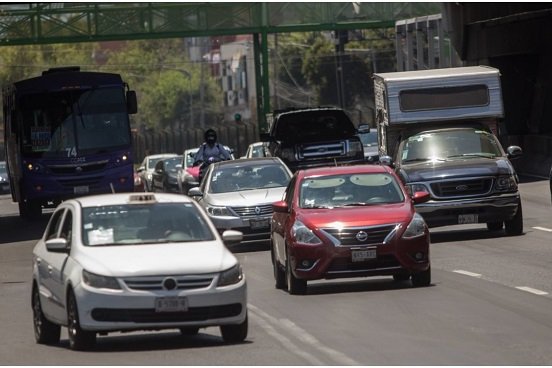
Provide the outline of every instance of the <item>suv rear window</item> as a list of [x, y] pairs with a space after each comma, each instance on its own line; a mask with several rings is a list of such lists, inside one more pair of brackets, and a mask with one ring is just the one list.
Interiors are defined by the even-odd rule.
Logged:
[[282, 114], [278, 117], [275, 135], [275, 140], [281, 140], [303, 142], [308, 142], [326, 140], [345, 139], [355, 135], [355, 129], [353, 124], [344, 112], [339, 110], [312, 110], [310, 111], [296, 111]]

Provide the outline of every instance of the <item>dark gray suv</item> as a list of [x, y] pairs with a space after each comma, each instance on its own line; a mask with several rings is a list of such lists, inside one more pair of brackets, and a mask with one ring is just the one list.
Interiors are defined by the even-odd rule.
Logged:
[[352, 122], [348, 116], [342, 109], [334, 107], [319, 107], [315, 108], [291, 108], [284, 110], [278, 110], [274, 112], [272, 125], [269, 133], [261, 134], [261, 140], [267, 143], [267, 151], [270, 156], [281, 158], [284, 162], [293, 172], [300, 169], [332, 165], [358, 164], [365, 163], [362, 143], [356, 134], [357, 132]]

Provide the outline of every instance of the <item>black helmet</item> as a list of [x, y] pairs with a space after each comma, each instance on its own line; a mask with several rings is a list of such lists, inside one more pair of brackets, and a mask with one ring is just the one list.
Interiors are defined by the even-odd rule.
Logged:
[[209, 143], [213, 143], [216, 142], [217, 138], [217, 135], [214, 129], [209, 129], [205, 131], [204, 136], [205, 141]]

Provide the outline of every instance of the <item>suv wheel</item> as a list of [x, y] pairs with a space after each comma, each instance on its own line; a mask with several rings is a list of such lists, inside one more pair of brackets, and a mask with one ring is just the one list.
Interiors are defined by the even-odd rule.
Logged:
[[505, 222], [505, 226], [506, 234], [509, 235], [521, 235], [523, 232], [523, 218], [521, 201], [520, 201], [518, 206], [518, 210], [512, 220], [508, 221]]

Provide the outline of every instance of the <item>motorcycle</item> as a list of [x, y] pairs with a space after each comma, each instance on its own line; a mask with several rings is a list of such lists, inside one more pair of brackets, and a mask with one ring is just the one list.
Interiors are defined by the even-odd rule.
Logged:
[[199, 175], [198, 180], [200, 184], [202, 184], [201, 183], [209, 165], [216, 162], [222, 161], [222, 159], [218, 157], [211, 156], [205, 161], [198, 161], [195, 166], [199, 165], [200, 166], [199, 171]]

